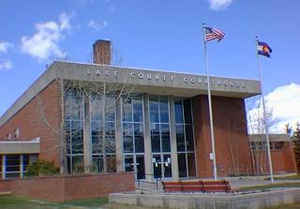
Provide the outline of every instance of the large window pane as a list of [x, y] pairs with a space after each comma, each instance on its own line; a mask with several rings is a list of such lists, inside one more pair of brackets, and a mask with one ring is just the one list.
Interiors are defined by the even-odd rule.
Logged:
[[144, 156], [142, 155], [138, 155], [136, 156], [137, 170], [137, 179], [145, 179], [145, 171], [144, 160]]
[[170, 138], [169, 126], [168, 124], [166, 125], [167, 124], [163, 124], [160, 126], [161, 130], [162, 146], [162, 151], [165, 152], [169, 152], [171, 151]]
[[189, 151], [193, 151], [194, 149], [194, 145], [193, 134], [193, 130], [192, 125], [187, 125], [185, 126], [186, 138], [187, 150]]
[[134, 122], [142, 122], [143, 120], [143, 111], [142, 102], [139, 100], [135, 100], [133, 104], [134, 120]]
[[168, 123], [169, 121], [169, 114], [168, 99], [167, 97], [163, 97], [162, 99], [161, 97], [160, 104], [160, 122], [163, 123]]
[[167, 154], [169, 155], [165, 155], [163, 156], [164, 158], [164, 165], [163, 163], [164, 167], [164, 176], [165, 178], [172, 177], [172, 170], [171, 159], [171, 155]]
[[143, 126], [140, 124], [136, 124], [134, 125], [134, 129], [135, 145], [135, 152], [138, 153], [143, 153], [144, 151], [144, 143]]
[[184, 115], [185, 123], [192, 123], [191, 107], [191, 101], [189, 99], [185, 99], [187, 100], [184, 100]]
[[160, 137], [159, 124], [152, 124], [151, 129], [151, 138], [152, 152], [160, 152], [161, 148], [160, 150]]
[[153, 166], [154, 178], [161, 178], [162, 176], [161, 162], [161, 156], [159, 155], [153, 155]]
[[133, 155], [125, 155], [125, 170], [126, 172], [130, 172], [134, 171], [134, 167], [133, 163], [134, 165], [134, 160]]
[[177, 147], [177, 151], [180, 152], [184, 152], [185, 150], [185, 146], [184, 131], [184, 125], [176, 125], [176, 133]]
[[183, 113], [183, 108], [181, 100], [180, 101], [176, 101], [175, 104], [175, 119], [176, 123], [182, 123], [184, 122]]
[[130, 123], [123, 123], [123, 138], [124, 152], [127, 153], [132, 153], [133, 151], [133, 131], [132, 124]]
[[153, 123], [158, 123], [159, 121], [159, 106], [158, 102], [154, 100], [150, 100], [150, 122]]
[[178, 165], [179, 173], [179, 177], [187, 177], [187, 172], [186, 159], [185, 155], [187, 154], [182, 153], [180, 154], [178, 154]]

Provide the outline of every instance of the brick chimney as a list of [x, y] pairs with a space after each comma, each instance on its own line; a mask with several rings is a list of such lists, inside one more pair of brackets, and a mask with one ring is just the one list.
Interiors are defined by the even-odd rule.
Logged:
[[102, 64], [111, 65], [111, 42], [108, 40], [97, 40], [93, 45], [93, 63], [96, 64]]

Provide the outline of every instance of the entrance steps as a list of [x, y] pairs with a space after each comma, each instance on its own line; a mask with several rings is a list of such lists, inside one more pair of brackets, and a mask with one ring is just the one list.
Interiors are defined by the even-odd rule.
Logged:
[[136, 191], [139, 193], [159, 193], [163, 192], [163, 186], [161, 182], [162, 181], [156, 180], [152, 180], [154, 181], [148, 180], [137, 180], [136, 183]]

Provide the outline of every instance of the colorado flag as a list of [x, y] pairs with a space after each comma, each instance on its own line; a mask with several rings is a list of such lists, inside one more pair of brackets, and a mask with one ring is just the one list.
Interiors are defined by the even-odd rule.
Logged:
[[270, 47], [267, 43], [258, 41], [257, 48], [257, 53], [260, 55], [267, 56], [265, 57], [270, 57], [271, 52], [272, 54], [272, 49]]

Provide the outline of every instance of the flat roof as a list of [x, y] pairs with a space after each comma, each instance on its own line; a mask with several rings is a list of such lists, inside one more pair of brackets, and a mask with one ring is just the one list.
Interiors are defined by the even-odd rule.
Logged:
[[[146, 93], [160, 95], [167, 95], [187, 97], [193, 97], [199, 95], [207, 95], [207, 80], [205, 75], [183, 73], [146, 69], [94, 64], [84, 63], [79, 63], [64, 61], [54, 61], [49, 67], [16, 101], [0, 118], [0, 127], [29, 102], [35, 96], [52, 82], [57, 79], [68, 80], [88, 81], [95, 82], [104, 82], [114, 84], [121, 84], [133, 86], [135, 91], [139, 93]], [[238, 98], [246, 98], [257, 95], [261, 93], [261, 86], [259, 81], [255, 80], [240, 79], [219, 77], [211, 76], [211, 95]]]

